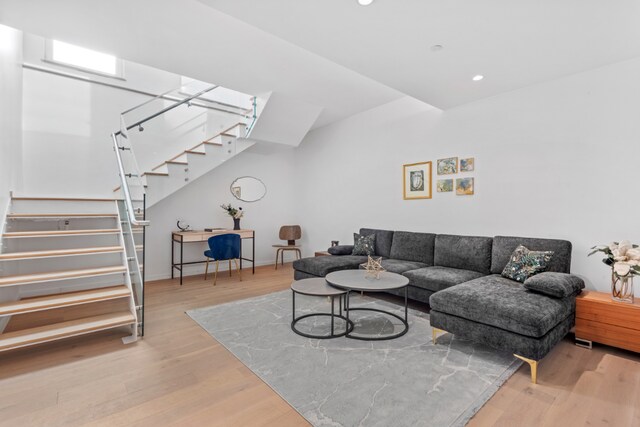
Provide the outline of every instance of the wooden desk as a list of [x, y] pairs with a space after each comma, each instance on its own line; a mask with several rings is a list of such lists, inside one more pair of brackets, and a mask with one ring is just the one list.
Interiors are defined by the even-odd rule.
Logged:
[[[206, 260], [186, 262], [183, 259], [183, 247], [185, 243], [206, 243], [210, 237], [223, 234], [239, 234], [241, 238], [240, 253], [241, 251], [240, 266], [242, 270], [242, 260], [252, 262], [252, 273], [255, 274], [255, 231], [248, 229], [237, 230], [217, 229], [210, 232], [201, 230], [188, 231], [182, 232], [176, 231], [172, 232], [171, 241], [172, 239], [171, 262], [171, 278], [174, 279], [174, 271], [177, 270], [180, 272], [180, 285], [182, 285], [183, 279], [183, 265], [206, 263]], [[250, 259], [242, 256], [242, 239], [252, 239], [252, 258]], [[175, 244], [179, 243], [180, 258], [179, 262], [175, 262]]]
[[590, 291], [583, 291], [576, 299], [576, 323], [575, 332], [576, 344], [590, 348], [592, 341], [637, 352], [640, 352], [640, 303], [630, 304], [612, 301], [610, 293]]

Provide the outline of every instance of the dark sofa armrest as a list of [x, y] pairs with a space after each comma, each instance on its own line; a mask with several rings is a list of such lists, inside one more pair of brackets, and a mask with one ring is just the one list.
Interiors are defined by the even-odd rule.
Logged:
[[524, 283], [524, 287], [529, 290], [547, 295], [556, 298], [564, 298], [579, 293], [585, 286], [584, 280], [575, 275], [565, 273], [551, 272], [542, 272], [527, 279]]
[[329, 248], [328, 247], [328, 252], [332, 255], [351, 255], [354, 247], [353, 245], [339, 245], [337, 246], [333, 246]]

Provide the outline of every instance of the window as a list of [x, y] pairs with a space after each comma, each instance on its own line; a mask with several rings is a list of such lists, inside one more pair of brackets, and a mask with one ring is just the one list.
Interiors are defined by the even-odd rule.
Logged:
[[113, 77], [123, 78], [123, 65], [121, 60], [114, 56], [56, 40], [49, 40], [46, 47], [45, 60], [61, 65], [72, 67], [80, 70]]

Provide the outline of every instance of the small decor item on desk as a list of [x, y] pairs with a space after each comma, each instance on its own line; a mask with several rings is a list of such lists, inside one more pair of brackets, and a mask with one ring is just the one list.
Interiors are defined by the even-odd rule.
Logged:
[[382, 267], [381, 263], [382, 261], [382, 257], [375, 259], [369, 255], [367, 263], [360, 264], [365, 271], [366, 269], [365, 277], [370, 278], [380, 279], [380, 274], [386, 270]]
[[235, 208], [230, 204], [224, 205], [225, 204], [221, 205], [222, 210], [223, 208], [227, 213], [227, 214], [233, 218], [234, 222], [234, 230], [240, 230], [240, 220], [243, 216], [244, 212], [243, 213], [242, 207]]
[[190, 229], [190, 225], [186, 224], [185, 224], [180, 220], [178, 220], [177, 223], [177, 228], [182, 232], [191, 231]]
[[332, 239], [331, 244], [332, 247], [337, 246], [339, 245], [339, 241], [337, 240], [333, 240]]
[[588, 256], [592, 255], [598, 252], [602, 252], [607, 256], [601, 261], [612, 268], [612, 282], [611, 287], [613, 300], [621, 302], [630, 303], [634, 303], [633, 277], [640, 274], [640, 248], [626, 239], [620, 242], [614, 242], [607, 246], [594, 246]]

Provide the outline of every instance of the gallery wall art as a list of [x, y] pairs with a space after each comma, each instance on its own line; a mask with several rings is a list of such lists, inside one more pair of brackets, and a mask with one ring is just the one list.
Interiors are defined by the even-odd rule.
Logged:
[[460, 172], [469, 172], [474, 171], [474, 158], [461, 158], [460, 161]]
[[456, 195], [474, 195], [474, 178], [456, 178]]
[[430, 199], [432, 196], [432, 161], [424, 162], [408, 164], [403, 165], [403, 197], [405, 200], [418, 199]]
[[437, 192], [452, 192], [453, 190], [453, 179], [442, 179], [437, 181]]
[[459, 158], [455, 157], [448, 158], [442, 159], [437, 160], [437, 174], [440, 175], [455, 174], [458, 170], [458, 159]]

